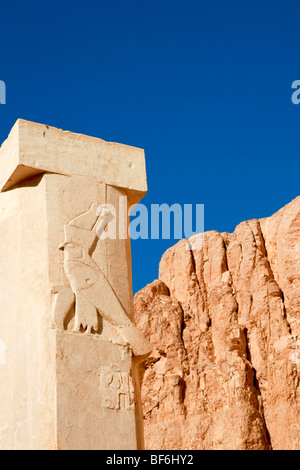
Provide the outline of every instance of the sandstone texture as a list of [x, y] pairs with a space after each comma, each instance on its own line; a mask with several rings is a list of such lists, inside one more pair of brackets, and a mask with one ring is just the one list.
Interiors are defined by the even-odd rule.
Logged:
[[202, 235], [202, 248], [195, 250], [189, 248], [194, 245], [183, 239], [164, 254], [159, 265], [159, 278], [135, 295], [135, 315], [137, 324], [154, 346], [154, 350], [141, 367], [142, 389], [146, 449], [220, 449], [255, 450], [300, 449], [300, 208], [300, 196], [271, 217], [244, 222], [237, 226], [233, 234], [210, 231]]
[[128, 211], [131, 204], [140, 200], [147, 189], [144, 155], [143, 150], [64, 131], [41, 124], [18, 120], [0, 150], [0, 320], [0, 450], [135, 450], [143, 448], [143, 426], [137, 364], [150, 352], [151, 346], [134, 324], [131, 273], [130, 237], [114, 238], [108, 236], [110, 224], [115, 225], [117, 234], [127, 228]]

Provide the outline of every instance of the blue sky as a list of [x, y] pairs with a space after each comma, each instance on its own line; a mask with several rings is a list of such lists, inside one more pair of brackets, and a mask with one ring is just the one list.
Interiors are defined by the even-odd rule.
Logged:
[[[297, 0], [208, 1], [143, 1], [121, 0], [73, 2], [65, 1], [37, 2], [1, 2], [0, 79], [7, 83], [7, 105], [0, 105], [0, 142], [5, 139], [18, 117], [138, 147], [145, 148], [149, 191], [143, 202], [149, 206], [153, 203], [205, 204], [205, 230], [233, 231], [235, 226], [243, 220], [268, 216], [299, 195], [299, 154], [300, 106], [292, 105], [292, 81], [300, 79], [300, 4]], [[175, 240], [137, 240], [132, 243], [133, 265], [133, 286], [135, 292], [157, 277], [159, 260], [166, 249], [173, 244]]]

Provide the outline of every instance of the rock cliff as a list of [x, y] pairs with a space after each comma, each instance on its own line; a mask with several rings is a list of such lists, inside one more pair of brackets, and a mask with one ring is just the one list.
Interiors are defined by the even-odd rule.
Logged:
[[134, 301], [137, 324], [154, 346], [152, 354], [141, 366], [142, 392], [146, 449], [263, 449], [300, 449], [300, 196], [271, 217], [240, 223], [232, 234], [213, 231], [198, 236], [197, 249], [193, 249], [193, 241], [182, 240], [164, 253], [159, 266], [159, 278], [136, 294]]

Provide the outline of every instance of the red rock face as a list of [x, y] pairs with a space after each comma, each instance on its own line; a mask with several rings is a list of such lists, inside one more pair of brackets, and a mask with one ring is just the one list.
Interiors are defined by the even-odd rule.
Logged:
[[233, 234], [213, 232], [204, 233], [202, 249], [190, 250], [188, 240], [182, 240], [164, 254], [160, 263], [159, 278], [135, 295], [135, 312], [137, 324], [154, 346], [152, 354], [141, 366], [142, 390], [146, 449], [300, 449], [300, 210], [300, 196], [270, 218], [240, 223]]

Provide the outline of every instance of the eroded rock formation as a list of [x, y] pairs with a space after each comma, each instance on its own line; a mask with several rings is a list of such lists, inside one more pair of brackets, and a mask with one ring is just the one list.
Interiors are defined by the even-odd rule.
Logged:
[[182, 240], [164, 254], [159, 266], [159, 278], [135, 295], [136, 323], [155, 347], [151, 355], [142, 365], [142, 396], [144, 411], [146, 449], [300, 449], [300, 196], [269, 218], [240, 223], [233, 234], [212, 231], [204, 233], [202, 249], [190, 250], [188, 240]]

